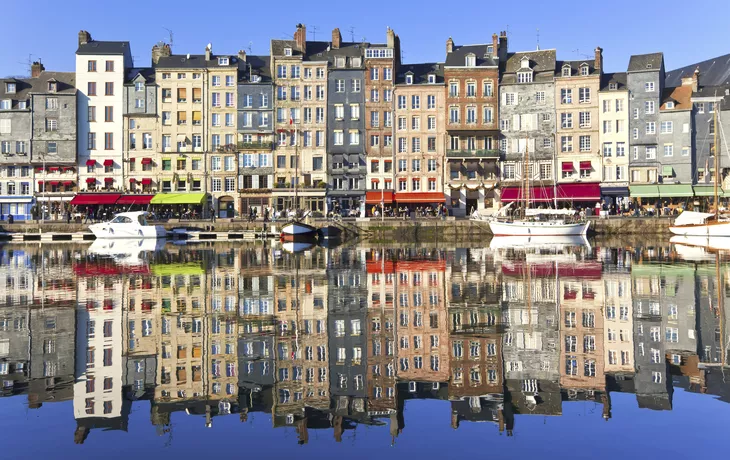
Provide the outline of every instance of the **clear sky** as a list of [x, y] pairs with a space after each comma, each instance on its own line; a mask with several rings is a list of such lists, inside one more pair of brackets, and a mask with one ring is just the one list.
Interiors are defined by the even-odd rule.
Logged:
[[157, 41], [168, 38], [167, 28], [174, 32], [174, 53], [202, 54], [207, 43], [213, 43], [213, 52], [231, 54], [251, 46], [254, 54], [268, 54], [270, 38], [289, 39], [299, 22], [307, 24], [309, 40], [315, 25], [317, 40], [330, 40], [332, 28], [340, 27], [344, 40], [350, 41], [352, 27], [356, 41], [384, 42], [386, 27], [390, 25], [400, 37], [406, 63], [444, 60], [446, 39], [451, 35], [457, 45], [489, 42], [493, 32], [508, 30], [510, 51], [523, 51], [536, 49], [538, 28], [540, 47], [557, 49], [559, 59], [580, 59], [600, 45], [604, 50], [604, 70], [625, 71], [630, 54], [664, 51], [667, 70], [730, 53], [730, 42], [727, 37], [728, 0], [618, 0], [598, 2], [587, 0], [532, 0], [496, 2], [475, 0], [402, 2], [391, 0], [350, 1], [304, 1], [300, 0], [220, 2], [192, 0], [159, 0], [150, 2], [58, 0], [3, 0], [0, 34], [0, 76], [28, 74], [28, 57], [41, 58], [48, 70], [73, 71], [78, 30], [87, 29], [97, 40], [129, 40], [136, 65], [149, 65], [151, 48]]

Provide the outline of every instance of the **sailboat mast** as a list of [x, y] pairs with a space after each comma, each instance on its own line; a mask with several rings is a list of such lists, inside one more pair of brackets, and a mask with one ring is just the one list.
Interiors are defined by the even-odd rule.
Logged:
[[524, 174], [525, 178], [524, 194], [525, 200], [525, 204], [523, 210], [523, 217], [526, 217], [526, 212], [529, 206], [530, 200], [530, 192], [529, 161], [529, 145], [528, 139], [525, 139], [525, 170]]
[[719, 180], [721, 173], [719, 166], [719, 151], [717, 141], [718, 140], [717, 136], [718, 130], [717, 115], [719, 110], [719, 106], [717, 102], [715, 102], [713, 121], [713, 137], [714, 159], [715, 164], [714, 167], [715, 171], [714, 178], [714, 196], [715, 218], [717, 220], [719, 216]]

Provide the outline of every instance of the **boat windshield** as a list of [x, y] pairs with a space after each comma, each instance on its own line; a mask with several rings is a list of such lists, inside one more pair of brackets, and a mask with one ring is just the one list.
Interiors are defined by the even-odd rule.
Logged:
[[110, 222], [113, 223], [132, 223], [132, 219], [126, 216], [117, 216]]
[[147, 224], [146, 217], [142, 214], [138, 216], [138, 221], [141, 226], [147, 226]]

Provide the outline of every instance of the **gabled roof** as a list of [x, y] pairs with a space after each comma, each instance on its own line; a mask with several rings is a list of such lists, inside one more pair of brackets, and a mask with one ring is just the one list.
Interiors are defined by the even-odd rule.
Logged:
[[435, 84], [444, 84], [444, 63], [421, 63], [419, 64], [414, 64], [402, 65], [396, 78], [396, 84], [401, 84], [405, 85], [406, 75], [413, 75], [413, 85], [424, 84], [428, 84], [428, 75], [432, 74], [436, 76]]
[[697, 63], [688, 65], [666, 73], [665, 78], [665, 85], [670, 86], [680, 86], [682, 77], [691, 76], [698, 67], [700, 71], [700, 83], [707, 85], [714, 86], [726, 84], [730, 84], [730, 54], [725, 55], [713, 58]]
[[609, 91], [611, 83], [615, 83], [617, 86], [616, 90], [627, 90], [627, 74], [624, 72], [618, 72], [614, 73], [604, 73], [601, 80], [601, 84], [600, 91]]
[[[476, 67], [496, 67], [499, 65], [499, 61], [495, 54], [494, 56], [487, 54], [487, 46], [493, 45], [491, 44], [466, 45], [458, 46], [454, 46], [452, 53], [447, 53], [445, 63], [445, 67], [465, 67], [466, 56], [470, 54], [474, 54], [476, 58]], [[498, 52], [494, 49], [494, 53]]]
[[[14, 100], [13, 108], [17, 108], [17, 101], [21, 101], [28, 100], [31, 93], [37, 94], [42, 93], [48, 93], [48, 81], [56, 81], [57, 90], [54, 94], [65, 94], [72, 95], [76, 93], [74, 72], [57, 72], [43, 71], [39, 77], [23, 79], [14, 78], [0, 79], [0, 99], [10, 99]], [[6, 94], [6, 82], [12, 82], [16, 84], [16, 93]]]
[[[689, 85], [665, 88], [662, 96], [660, 110], [674, 110], [678, 111], [685, 110], [690, 110], [692, 106], [691, 98], [692, 94], [692, 86]], [[670, 101], [674, 102], [674, 109], [667, 109], [666, 103]]]
[[659, 52], [660, 53], [654, 53], [639, 55], [631, 55], [628, 67], [627, 72], [654, 71], [658, 71], [661, 69], [663, 62], [663, 53]]
[[581, 76], [580, 71], [583, 66], [587, 65], [589, 69], [589, 76], [598, 75], [600, 74], [600, 70], [595, 68], [595, 60], [591, 59], [585, 59], [587, 60], [565, 61], [556, 61], [555, 76], [560, 77], [562, 76], [562, 72], [564, 67], [569, 67], [571, 70], [571, 76]]
[[553, 49], [549, 50], [539, 50], [522, 52], [508, 53], [504, 73], [513, 73], [517, 71], [521, 68], [522, 59], [526, 57], [529, 59], [530, 66], [534, 72], [555, 72], [556, 56], [556, 50]]
[[292, 48], [292, 56], [302, 56], [302, 53], [297, 49], [297, 45], [295, 40], [276, 40], [272, 39], [270, 47], [271, 56], [276, 57], [283, 57], [285, 48]]
[[79, 45], [79, 46], [76, 52], [77, 55], [123, 55], [130, 52], [130, 46], [128, 41], [93, 41]]
[[128, 69], [125, 80], [125, 84], [131, 84], [140, 78], [147, 84], [153, 84], [155, 81], [155, 72], [154, 68], [150, 67], [146, 67], [144, 68], [134, 68]]
[[[159, 62], [153, 66], [157, 69], [190, 69], [213, 68], [228, 69], [235, 70], [239, 59], [237, 55], [225, 55], [227, 54], [215, 55], [211, 54], [211, 58], [207, 61], [205, 55], [197, 55], [191, 54], [189, 55], [182, 54], [178, 55], [164, 56], [159, 58]], [[217, 62], [219, 57], [229, 58], [229, 65], [221, 65]]]

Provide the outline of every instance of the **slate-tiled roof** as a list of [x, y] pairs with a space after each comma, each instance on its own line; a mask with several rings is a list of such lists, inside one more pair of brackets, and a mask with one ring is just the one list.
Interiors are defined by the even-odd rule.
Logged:
[[[55, 94], [67, 94], [72, 95], [76, 93], [74, 72], [56, 72], [44, 71], [36, 78], [18, 79], [14, 78], [0, 79], [0, 99], [12, 99], [13, 103], [12, 107], [17, 108], [18, 101], [28, 101], [30, 93], [48, 93], [48, 81], [52, 79], [57, 82], [57, 90]], [[6, 94], [6, 82], [14, 82], [16, 85], [16, 93]]]
[[556, 61], [555, 76], [558, 77], [562, 77], [563, 67], [567, 65], [571, 68], [571, 76], [580, 76], [580, 70], [584, 63], [589, 66], [589, 75], [599, 75], [600, 73], [599, 69], [596, 68], [594, 59], [587, 59], [583, 60], [561, 61]]
[[[206, 60], [204, 54], [200, 55], [189, 54], [191, 55], [181, 54], [180, 55], [162, 56], [154, 67], [160, 69], [190, 69], [213, 68], [220, 68], [224, 69], [229, 68], [235, 69], [239, 59], [237, 55], [225, 55], [227, 54], [215, 55], [211, 54], [211, 60]], [[219, 65], [218, 60], [219, 57], [229, 57], [229, 65]]]
[[129, 53], [130, 46], [128, 41], [93, 41], [79, 45], [76, 54], [81, 55], [123, 55]]
[[250, 77], [249, 73], [250, 71], [261, 77], [261, 83], [271, 82], [270, 61], [270, 56], [248, 55], [246, 57], [246, 61], [238, 60], [239, 74], [239, 82], [246, 82], [250, 81]]
[[657, 71], [661, 68], [663, 61], [663, 53], [659, 52], [660, 53], [654, 53], [639, 55], [631, 55], [627, 71], [632, 72], [646, 71], [650, 70]]
[[499, 63], [497, 56], [487, 55], [487, 47], [492, 44], [486, 45], [488, 44], [453, 46], [453, 52], [446, 54], [445, 66], [450, 67], [465, 67], [466, 56], [471, 53], [476, 56], [476, 65], [479, 67], [497, 67]]
[[406, 75], [410, 73], [413, 75], [413, 84], [428, 84], [428, 75], [433, 73], [436, 77], [435, 84], [444, 84], [444, 63], [421, 63], [419, 64], [415, 64], [401, 65], [398, 75], [396, 77], [396, 84], [405, 84]]
[[146, 84], [153, 84], [155, 81], [155, 69], [152, 67], [146, 67], [144, 68], [134, 68], [128, 69], [125, 79], [125, 83], [131, 84], [137, 76], [137, 75], [141, 75], [144, 79]]
[[627, 90], [627, 76], [626, 72], [618, 72], [614, 73], [604, 73], [601, 80], [601, 84], [600, 91], [608, 91], [612, 82], [617, 84], [616, 90]]
[[697, 63], [688, 65], [665, 73], [665, 85], [670, 86], [677, 86], [681, 85], [681, 79], [692, 75], [698, 67], [700, 71], [700, 84], [703, 85], [715, 86], [719, 85], [730, 84], [730, 54], [725, 55], [713, 58]]
[[292, 56], [300, 56], [303, 54], [297, 49], [297, 45], [295, 40], [282, 40], [272, 39], [270, 47], [271, 55], [274, 56], [284, 56], [284, 49], [288, 47], [292, 49]]
[[546, 82], [553, 81], [556, 67], [556, 52], [553, 48], [552, 50], [539, 50], [524, 52], [509, 53], [506, 60], [504, 72], [502, 74], [502, 84], [513, 84], [517, 83], [517, 76], [516, 72], [522, 67], [522, 61], [526, 56], [529, 60], [529, 64], [533, 71], [533, 82]]
[[[355, 69], [364, 68], [364, 54], [363, 50], [366, 45], [361, 42], [341, 42], [340, 48], [335, 49], [331, 48], [331, 44], [328, 43], [329, 51], [324, 51], [321, 56], [316, 56], [317, 60], [326, 59], [328, 60], [330, 65], [334, 65], [334, 58], [343, 56], [349, 58], [358, 57], [362, 57], [360, 67], [356, 67]], [[346, 70], [354, 68], [350, 64], [351, 61], [348, 59]], [[307, 47], [307, 54], [310, 53], [309, 41]], [[308, 58], [307, 60], [315, 60], [315, 59]], [[338, 70], [336, 68], [332, 70]]]
[[692, 97], [722, 98], [720, 102], [722, 111], [730, 110], [730, 84], [713, 86], [703, 86], [701, 76], [700, 77], [700, 86], [698, 90], [692, 93]]
[[[691, 96], [692, 98], [692, 86], [689, 85], [665, 88], [662, 96], [660, 110], [690, 110], [692, 107]], [[666, 104], [669, 101], [674, 101], [674, 109], [667, 109]]]

